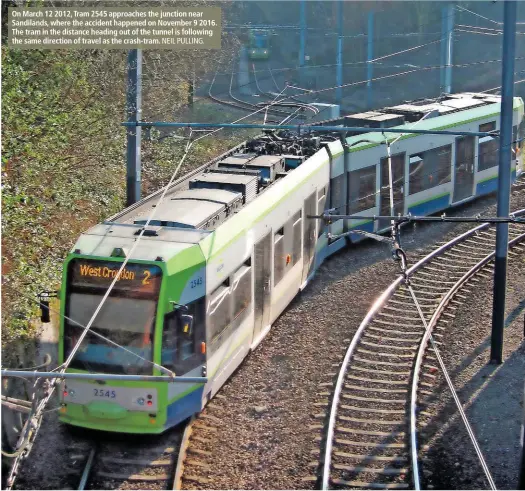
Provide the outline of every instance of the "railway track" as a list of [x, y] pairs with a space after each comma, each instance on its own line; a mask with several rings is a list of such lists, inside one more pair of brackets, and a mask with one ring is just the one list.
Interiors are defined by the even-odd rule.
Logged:
[[71, 468], [81, 470], [81, 476], [77, 486], [77, 490], [98, 489], [181, 489], [183, 470], [191, 433], [193, 420], [161, 435], [136, 435], [131, 442], [129, 436], [113, 435], [101, 441], [94, 442], [87, 449], [84, 445], [83, 451], [74, 450], [69, 454]]
[[[328, 414], [316, 415], [325, 421], [321, 445], [317, 476], [322, 488], [419, 489], [420, 453], [417, 443], [417, 428], [424, 428], [430, 416], [425, 411], [425, 397], [430, 396], [438, 364], [433, 347], [428, 346], [432, 332], [433, 343], [439, 349], [442, 337], [441, 332], [453, 316], [457, 305], [467, 300], [468, 284], [478, 281], [475, 275], [488, 275], [482, 270], [493, 260], [495, 240], [495, 227], [485, 224], [469, 231], [444, 244], [430, 254], [422, 258], [407, 271], [410, 283], [428, 327], [426, 331], [410, 292], [401, 275], [377, 300], [362, 322], [352, 340], [340, 367]], [[525, 231], [523, 226], [516, 225], [509, 228], [509, 255], [522, 254], [525, 250]], [[525, 210], [520, 210], [516, 215], [525, 215]]]
[[[318, 108], [307, 103], [300, 101], [294, 96], [287, 95], [286, 98], [296, 102], [284, 102], [275, 104], [281, 107], [289, 107], [296, 110], [295, 113], [299, 110], [305, 111], [309, 111], [313, 113], [313, 115], [317, 115], [319, 112]], [[278, 93], [266, 92], [262, 90], [259, 84], [257, 76], [257, 72], [253, 63], [252, 65], [252, 69], [255, 83], [258, 93], [262, 96], [270, 100], [275, 100], [275, 98], [281, 91], [278, 87], [272, 73], [270, 68], [269, 70], [273, 80], [274, 84], [279, 92]], [[267, 103], [258, 103], [257, 106], [261, 107]]]
[[[255, 104], [250, 103], [239, 98], [233, 95], [233, 86], [234, 70], [233, 70], [230, 78], [228, 94], [231, 100], [225, 100], [215, 96], [212, 92], [213, 87], [215, 84], [220, 66], [219, 64], [208, 90], [208, 98], [217, 103], [223, 105], [246, 111], [253, 112], [261, 108]], [[292, 113], [288, 111], [279, 110], [275, 108], [267, 109], [267, 114], [282, 116], [288, 116]], [[277, 124], [281, 121], [272, 120], [271, 123]]]
[[[270, 94], [262, 91], [257, 80], [255, 73], [254, 74], [256, 87], [259, 93], [272, 101], [272, 107], [265, 111], [266, 114], [281, 117], [281, 120], [274, 120], [268, 119], [268, 123], [278, 124], [282, 121], [286, 120], [293, 116], [300, 110], [304, 111], [308, 110], [315, 114], [319, 113], [319, 110], [306, 103], [298, 101], [294, 102], [275, 102], [277, 94]], [[212, 90], [217, 78], [218, 72], [220, 66], [219, 64], [208, 90], [208, 97], [215, 102], [224, 105], [238, 109], [253, 112], [259, 110], [263, 115], [263, 108], [269, 104], [260, 102], [255, 104], [244, 100], [233, 94], [233, 84], [235, 72], [235, 68], [232, 69], [229, 84], [228, 95], [231, 100], [225, 100], [213, 95]], [[291, 110], [278, 109], [277, 106], [288, 108]]]

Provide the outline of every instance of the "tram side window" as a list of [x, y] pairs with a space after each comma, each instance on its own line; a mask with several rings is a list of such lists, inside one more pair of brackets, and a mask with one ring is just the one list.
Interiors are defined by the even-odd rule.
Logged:
[[207, 311], [208, 319], [208, 339], [211, 342], [227, 328], [231, 321], [231, 313], [230, 309], [231, 299], [230, 287], [223, 284], [211, 294], [209, 299]]
[[409, 194], [411, 195], [437, 186], [451, 181], [451, 157], [452, 147], [450, 144], [409, 156], [410, 165], [409, 170]]
[[[324, 187], [320, 189], [319, 188], [317, 197], [318, 201], [318, 213], [320, 214], [324, 213], [327, 197], [326, 195], [327, 187]], [[325, 228], [325, 224], [321, 221], [320, 221], [318, 229], [318, 237], [320, 237], [323, 233]]]
[[482, 132], [486, 132], [495, 131], [496, 129], [496, 122], [494, 121], [486, 123], [479, 125], [479, 131]]
[[274, 285], [278, 284], [284, 275], [285, 267], [284, 246], [285, 240], [284, 231], [284, 227], [283, 227], [277, 231], [274, 236]]
[[300, 260], [302, 253], [302, 216], [302, 211], [298, 211], [291, 219], [293, 230], [293, 236], [292, 259], [292, 265], [294, 265]]
[[517, 150], [521, 144], [521, 140], [522, 136], [521, 137], [522, 127], [522, 123], [519, 124], [521, 125], [515, 125], [513, 126], [513, 130], [511, 148], [511, 159], [513, 160], [517, 158]]
[[349, 178], [348, 186], [350, 199], [349, 206], [349, 212], [350, 214], [369, 209], [375, 207], [376, 203], [376, 165], [369, 167], [349, 172]]
[[335, 208], [337, 214], [343, 214], [346, 212], [344, 186], [345, 173], [331, 179], [330, 198], [330, 209]]
[[[478, 144], [478, 171], [482, 171], [498, 165], [499, 157], [499, 145], [498, 140], [490, 136], [480, 137]], [[496, 122], [490, 122], [479, 125], [479, 131], [483, 132], [494, 131], [496, 128]]]
[[248, 311], [247, 307], [250, 305], [252, 296], [252, 270], [251, 266], [243, 265], [238, 271], [234, 273], [232, 285], [233, 291], [233, 317], [234, 319], [241, 315], [243, 315]]
[[283, 227], [274, 234], [274, 285], [278, 284], [291, 268], [294, 265], [299, 261], [302, 255], [302, 212], [298, 211], [290, 218], [286, 222]]

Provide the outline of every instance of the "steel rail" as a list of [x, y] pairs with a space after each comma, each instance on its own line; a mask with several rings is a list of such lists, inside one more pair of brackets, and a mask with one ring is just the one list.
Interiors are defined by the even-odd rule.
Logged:
[[[235, 102], [239, 103], [238, 107], [243, 109], [252, 111], [255, 109], [259, 109], [258, 105], [243, 100], [233, 95], [232, 90], [233, 83], [234, 71], [232, 71], [229, 88], [229, 95]], [[287, 115], [291, 114], [287, 111], [284, 111], [277, 109], [267, 109], [267, 113], [275, 115]], [[266, 106], [263, 102], [263, 107]], [[242, 105], [247, 106], [243, 108]], [[273, 106], [278, 104], [272, 104]], [[211, 91], [211, 86], [210, 89]]]
[[[477, 263], [456, 282], [439, 303], [428, 324], [428, 328], [425, 333], [420, 345], [414, 366], [414, 374], [411, 391], [410, 412], [410, 428], [412, 471], [414, 482], [414, 486], [416, 490], [420, 490], [419, 467], [417, 441], [417, 417], [416, 413], [417, 399], [417, 393], [419, 378], [419, 371], [423, 362], [424, 355], [434, 328], [448, 304], [453, 297], [464, 284], [480, 270], [490, 262], [495, 257], [495, 250]], [[525, 232], [509, 241], [508, 245], [510, 246], [525, 240]], [[520, 214], [525, 213], [525, 210], [520, 210]]]
[[[373, 319], [376, 314], [385, 304], [405, 280], [404, 276], [400, 275], [380, 296], [375, 302], [359, 326], [348, 348], [342, 363], [335, 386], [327, 431], [326, 443], [324, 455], [324, 461], [322, 473], [322, 490], [329, 489], [330, 471], [334, 434], [337, 412], [345, 374], [349, 365], [350, 360], [354, 353], [356, 347], [361, 338], [363, 332]], [[442, 245], [420, 260], [406, 271], [407, 278], [433, 259], [452, 247], [480, 231], [490, 227], [490, 224], [482, 224], [456, 237], [447, 243]], [[514, 215], [521, 215], [525, 214], [525, 209], [514, 212]]]
[[175, 490], [182, 490], [182, 478], [184, 470], [184, 463], [186, 456], [186, 451], [189, 444], [189, 438], [193, 430], [192, 426], [195, 419], [195, 417], [192, 417], [186, 426], [181, 440], [179, 452], [175, 469], [174, 479], [172, 489]]
[[[292, 100], [296, 100], [296, 102], [288, 102], [276, 103], [275, 105], [286, 107], [296, 107], [311, 110], [316, 116], [320, 112], [319, 109], [306, 102], [298, 101], [291, 96], [289, 96]], [[273, 99], [275, 97], [271, 93], [263, 91], [259, 85], [254, 65], [252, 63], [252, 66], [256, 88], [260, 94], [269, 99]], [[260, 102], [256, 104], [258, 107], [262, 106], [266, 103]]]
[[86, 463], [78, 488], [79, 491], [83, 491], [85, 489], [91, 470], [96, 452], [96, 447], [94, 446], [91, 450]]

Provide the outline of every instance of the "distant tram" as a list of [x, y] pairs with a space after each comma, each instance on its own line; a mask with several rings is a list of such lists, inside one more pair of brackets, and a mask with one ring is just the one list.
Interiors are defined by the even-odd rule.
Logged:
[[[118, 279], [67, 371], [93, 375], [89, 380], [68, 379], [62, 385], [61, 421], [76, 426], [125, 433], [160, 433], [201, 411], [248, 354], [257, 347], [281, 313], [312, 278], [316, 270], [329, 255], [364, 236], [351, 232], [357, 229], [373, 232], [387, 232], [391, 223], [387, 220], [374, 221], [366, 217], [390, 214], [388, 161], [384, 137], [392, 142], [393, 191], [396, 214], [426, 215], [446, 210], [496, 190], [498, 178], [498, 139], [492, 136], [482, 137], [410, 133], [416, 121], [418, 129], [492, 132], [499, 129], [501, 97], [484, 94], [450, 94], [438, 101], [419, 101], [345, 117], [321, 124], [384, 128], [384, 133], [351, 133], [342, 143], [338, 134], [293, 133], [281, 131], [245, 142], [174, 183], [159, 203], [160, 190], [82, 234], [65, 261], [62, 287], [59, 362], [63, 363], [77, 343], [79, 336], [99, 305], [113, 279]], [[523, 100], [514, 97], [512, 178], [522, 173]], [[170, 368], [180, 377], [206, 377], [202, 382], [176, 383], [125, 380], [126, 375], [161, 375], [155, 364]], [[308, 217], [323, 213], [327, 208], [359, 216], [363, 219], [341, 219], [329, 224]], [[97, 380], [97, 374], [122, 374], [122, 380]], [[406, 130], [404, 137], [388, 132], [389, 127]], [[118, 271], [125, 257], [130, 260], [119, 275]], [[145, 227], [154, 209], [156, 214]]]
[[249, 37], [249, 41], [248, 54], [250, 59], [268, 59], [270, 55], [270, 51], [269, 40], [270, 39], [268, 30], [260, 29], [255, 29], [250, 31]]

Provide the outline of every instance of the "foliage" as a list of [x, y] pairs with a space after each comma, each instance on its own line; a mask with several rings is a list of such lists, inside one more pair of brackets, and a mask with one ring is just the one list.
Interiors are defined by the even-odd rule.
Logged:
[[96, 69], [99, 65], [97, 52], [34, 50], [21, 51], [4, 48], [2, 56], [2, 100], [3, 104], [2, 172], [3, 176], [2, 211], [3, 309], [4, 343], [14, 338], [31, 334], [27, 319], [34, 314], [36, 293], [58, 286], [61, 261], [78, 234], [105, 215], [121, 206], [124, 177], [122, 161], [124, 132], [119, 125], [123, 103], [123, 87], [104, 92], [105, 88], [95, 83]]
[[[31, 339], [36, 335], [36, 323], [29, 321], [38, 314], [37, 293], [59, 288], [63, 260], [80, 234], [102, 219], [124, 208], [126, 175], [125, 154], [125, 130], [121, 124], [125, 117], [127, 52], [119, 50], [16, 50], [2, 46], [2, 212], [2, 298], [3, 348], [15, 341]], [[190, 81], [199, 82], [217, 60], [207, 52], [181, 52], [148, 50], [144, 52], [143, 71], [143, 119], [171, 120], [181, 118], [208, 120], [217, 113], [216, 106], [197, 100], [192, 111], [187, 106]], [[142, 143], [143, 196], [167, 183], [184, 148], [175, 139], [165, 138]], [[179, 175], [221, 153], [244, 136], [227, 134], [224, 138], [206, 138], [194, 146]], [[220, 57], [227, 61], [235, 48], [235, 41], [224, 44]], [[220, 113], [223, 118], [230, 114]]]

